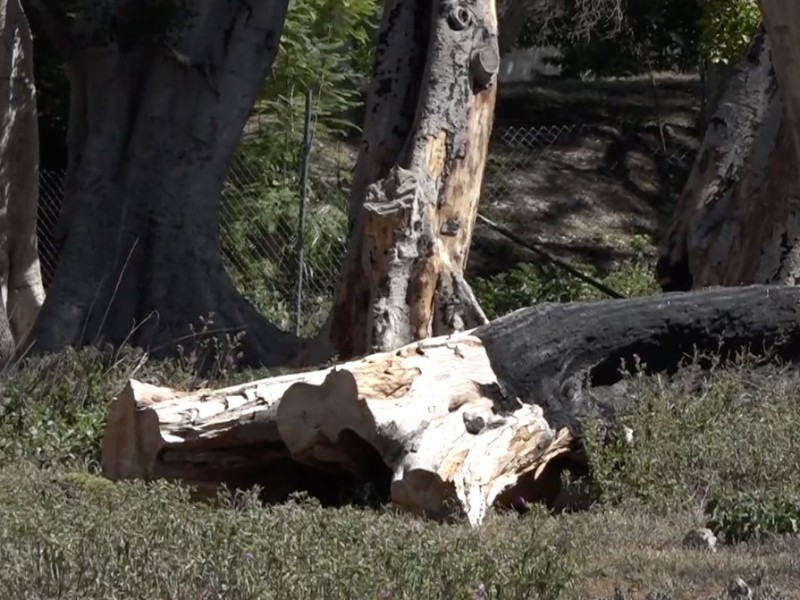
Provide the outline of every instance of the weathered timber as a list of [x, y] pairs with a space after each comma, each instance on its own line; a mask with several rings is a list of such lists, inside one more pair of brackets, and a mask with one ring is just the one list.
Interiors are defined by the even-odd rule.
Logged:
[[362, 146], [355, 170], [350, 209], [350, 241], [340, 277], [340, 284], [329, 323], [299, 361], [311, 364], [321, 356], [337, 355], [346, 358], [389, 350], [418, 340], [468, 329], [487, 322], [463, 276], [476, 215], [493, 116], [499, 60], [495, 0], [387, 0], [384, 5], [371, 86], [367, 99]]
[[562, 304], [544, 304], [515, 312], [472, 332], [483, 342], [495, 373], [524, 402], [542, 406], [551, 425], [579, 432], [583, 412], [594, 400], [592, 390], [611, 386], [620, 381], [625, 373], [641, 368], [647, 372], [672, 372], [699, 352], [727, 356], [744, 351], [792, 361], [800, 355], [800, 289], [794, 287], [753, 285], [744, 287], [713, 287], [686, 293], [676, 292], [632, 299]]
[[556, 432], [548, 426], [541, 409], [504, 397], [479, 338], [463, 334], [449, 338], [435, 338], [329, 369], [284, 376], [220, 390], [187, 394], [132, 381], [113, 405], [103, 443], [103, 470], [108, 478], [178, 478], [195, 485], [226, 483], [261, 483], [274, 498], [292, 490], [291, 464], [314, 470], [334, 485], [349, 481], [376, 482], [389, 479], [392, 504], [412, 512], [438, 518], [460, 513], [477, 525], [501, 494], [529, 479], [539, 477], [551, 459], [571, 450], [571, 438], [567, 430]]
[[786, 286], [754, 286], [738, 288], [718, 288], [625, 300], [542, 305], [513, 313], [469, 332], [429, 339], [326, 369], [277, 377], [221, 390], [186, 393], [133, 381], [113, 404], [103, 443], [103, 469], [108, 478], [177, 478], [199, 486], [261, 484], [273, 499], [310, 484], [334, 489], [352, 481], [388, 488], [387, 495], [397, 507], [436, 518], [462, 513], [474, 524], [480, 523], [489, 507], [512, 505], [517, 497], [553, 499], [553, 472], [563, 460], [580, 452], [581, 425], [587, 410], [598, 405], [611, 421], [619, 395], [596, 394], [620, 381], [625, 370], [673, 371], [697, 351], [727, 354], [743, 351], [789, 359], [800, 357], [800, 289]]

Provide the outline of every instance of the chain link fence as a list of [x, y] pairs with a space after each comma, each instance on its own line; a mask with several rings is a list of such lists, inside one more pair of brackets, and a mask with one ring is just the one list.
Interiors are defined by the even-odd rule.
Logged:
[[[546, 126], [509, 126], [496, 129], [493, 133], [485, 171], [481, 202], [483, 207], [504, 201], [523, 183], [521, 179], [527, 178], [528, 188], [546, 187], [535, 179], [537, 173], [558, 173], [577, 168], [596, 175], [621, 175], [626, 168], [625, 162], [634, 154], [644, 155], [653, 163], [651, 167], [661, 170], [660, 176], [666, 178], [673, 188], [683, 186], [699, 148], [699, 141], [690, 136], [666, 133], [662, 138], [655, 126], [644, 130], [633, 130], [626, 133], [610, 127], [580, 124], [561, 124]], [[582, 152], [574, 152], [580, 145]]]
[[[290, 329], [299, 320], [301, 332], [308, 334], [321, 325], [331, 308], [340, 267], [345, 252], [350, 181], [356, 155], [352, 146], [323, 139], [313, 142], [308, 159], [310, 169], [304, 228], [300, 231], [301, 174], [295, 165], [282, 169], [253, 158], [238, 157], [232, 165], [223, 192], [220, 226], [221, 249], [228, 270], [238, 288], [255, 307], [284, 329]], [[494, 128], [483, 185], [481, 209], [491, 211], [527, 186], [529, 194], [537, 195], [539, 188], [530, 181], [552, 171], [548, 163], [558, 159], [555, 147], [593, 135], [612, 135], [580, 124], [564, 124], [551, 126]], [[58, 256], [54, 238], [61, 203], [63, 172], [45, 171], [40, 174], [39, 245], [45, 284], [51, 280]], [[676, 186], [681, 186], [694, 159], [695, 147], [672, 142], [663, 144], [632, 135], [618, 142], [642, 146], [676, 178]], [[608, 150], [601, 161], [583, 167], [598, 170], [615, 168], [613, 150]], [[298, 269], [303, 269], [302, 288], [297, 290]]]

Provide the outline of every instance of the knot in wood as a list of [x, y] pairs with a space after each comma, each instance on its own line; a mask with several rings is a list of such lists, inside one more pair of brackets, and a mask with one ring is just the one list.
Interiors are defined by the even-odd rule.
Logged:
[[496, 45], [487, 45], [474, 52], [471, 58], [470, 70], [474, 82], [483, 89], [492, 85], [500, 67], [500, 58], [498, 49]]
[[457, 218], [451, 218], [442, 224], [440, 228], [440, 234], [451, 237], [457, 234], [461, 226], [460, 220]]
[[466, 411], [465, 411], [462, 416], [466, 430], [470, 435], [477, 435], [485, 428], [486, 424], [484, 419], [479, 415]]
[[472, 12], [466, 7], [456, 2], [448, 2], [443, 7], [446, 12], [447, 10], [447, 22], [449, 27], [455, 31], [462, 31], [471, 25], [473, 18]]

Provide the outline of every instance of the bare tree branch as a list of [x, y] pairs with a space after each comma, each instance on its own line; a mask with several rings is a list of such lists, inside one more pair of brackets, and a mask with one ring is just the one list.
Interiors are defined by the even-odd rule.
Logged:
[[605, 35], [614, 35], [622, 29], [625, 17], [624, 0], [506, 0], [499, 6], [499, 45], [501, 55], [513, 48], [528, 23], [538, 22], [542, 31], [557, 30], [560, 37], [573, 41], [585, 40], [594, 34], [601, 32]]

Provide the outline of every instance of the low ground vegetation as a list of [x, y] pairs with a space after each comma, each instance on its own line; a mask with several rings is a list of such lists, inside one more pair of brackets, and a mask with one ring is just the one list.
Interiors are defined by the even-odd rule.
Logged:
[[[581, 510], [550, 511], [535, 505], [525, 514], [496, 514], [477, 532], [460, 522], [439, 525], [396, 514], [384, 507], [325, 507], [300, 491], [285, 505], [263, 506], [256, 491], [222, 491], [216, 503], [198, 504], [178, 483], [111, 483], [100, 477], [99, 446], [108, 402], [130, 377], [185, 388], [228, 384], [269, 374], [220, 369], [214, 382], [195, 377], [191, 357], [167, 362], [151, 361], [140, 351], [105, 352], [85, 349], [33, 361], [4, 379], [0, 439], [0, 593], [9, 598], [392, 598], [670, 599], [725, 598], [729, 582], [740, 576], [763, 598], [800, 598], [796, 583], [800, 574], [800, 449], [795, 436], [800, 423], [800, 380], [787, 368], [758, 366], [746, 357], [727, 367], [694, 359], [676, 377], [630, 376], [624, 383], [628, 401], [618, 419], [633, 432], [633, 442], [613, 441], [593, 419], [587, 428], [588, 475], [563, 475], [565, 489], [581, 501]], [[585, 298], [593, 293], [543, 280], [539, 270], [520, 268], [524, 289], [517, 301]], [[609, 275], [621, 289], [647, 291], [645, 266], [629, 265]], [[688, 529], [710, 526], [721, 541], [717, 551], [687, 548], [681, 543]], [[511, 290], [518, 282], [510, 274], [504, 280]], [[494, 303], [494, 313], [515, 308]]]

